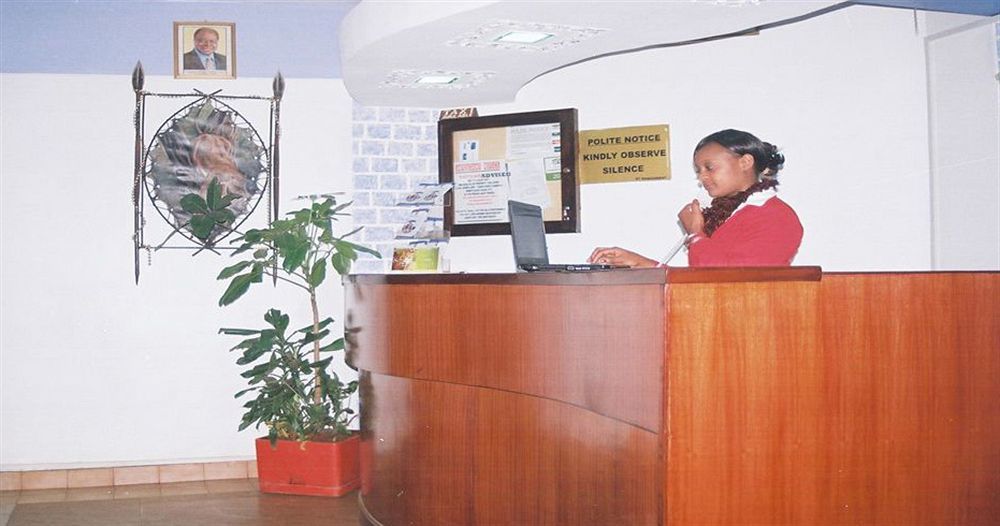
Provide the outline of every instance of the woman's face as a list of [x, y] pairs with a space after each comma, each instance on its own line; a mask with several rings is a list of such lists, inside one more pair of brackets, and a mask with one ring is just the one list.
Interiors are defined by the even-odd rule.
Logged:
[[756, 176], [753, 169], [754, 160], [752, 155], [746, 154], [739, 156], [717, 143], [709, 143], [694, 153], [694, 169], [699, 182], [705, 189], [710, 196], [714, 198], [732, 195], [747, 189], [756, 182]]

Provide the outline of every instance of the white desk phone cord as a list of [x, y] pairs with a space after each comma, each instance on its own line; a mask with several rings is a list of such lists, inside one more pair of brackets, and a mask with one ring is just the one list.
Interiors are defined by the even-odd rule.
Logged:
[[668, 262], [672, 260], [681, 249], [681, 248], [685, 246], [693, 239], [697, 237], [697, 234], [690, 234], [686, 233], [681, 236], [673, 247], [669, 251], [663, 259], [659, 262], [659, 266], [666, 266]]
[[681, 249], [687, 242], [690, 236], [686, 234], [681, 236], [681, 237], [676, 243], [669, 251], [665, 257], [660, 261], [659, 266], [666, 266], [668, 262], [672, 260]]

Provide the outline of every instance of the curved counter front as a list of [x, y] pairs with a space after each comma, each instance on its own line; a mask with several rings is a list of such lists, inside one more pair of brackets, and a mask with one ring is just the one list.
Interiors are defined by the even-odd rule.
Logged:
[[[879, 415], [864, 413], [867, 419], [846, 418], [843, 405], [858, 396], [897, 395], [854, 375], [878, 360], [905, 362], [907, 353], [860, 359], [852, 331], [879, 332], [879, 321], [852, 322], [827, 310], [858, 308], [855, 304], [890, 299], [854, 291], [855, 280], [874, 280], [862, 291], [904, 295], [920, 304], [925, 283], [931, 278], [982, 292], [964, 300], [970, 308], [993, 308], [993, 320], [978, 327], [969, 352], [977, 356], [999, 340], [996, 318], [997, 275], [983, 273], [915, 275], [879, 289], [886, 275], [822, 275], [817, 267], [781, 269], [657, 269], [575, 274], [455, 275], [359, 275], [346, 278], [348, 361], [361, 372], [362, 477], [361, 504], [370, 525], [601, 525], [777, 523], [787, 524], [854, 523], [881, 517], [897, 497], [864, 493], [851, 483], [870, 483], [885, 475], [843, 472], [859, 460], [854, 444], [843, 425], [870, 426]], [[983, 424], [950, 452], [966, 462], [998, 468], [997, 456], [975, 446], [981, 439], [1000, 439], [998, 411], [975, 402], [964, 409]], [[959, 380], [969, 388], [997, 394], [998, 359], [995, 352], [979, 372], [962, 366], [939, 378], [942, 389]], [[938, 504], [962, 504], [1000, 485], [979, 466], [979, 478], [952, 479], [957, 488]], [[833, 351], [824, 344], [833, 337], [854, 350]], [[919, 505], [912, 504], [891, 511], [904, 520]], [[842, 497], [854, 503], [848, 513], [835, 501]], [[979, 511], [997, 513], [995, 501]], [[948, 360], [931, 353], [920, 360]], [[945, 323], [932, 331], [948, 333]], [[899, 459], [883, 458], [889, 468]]]

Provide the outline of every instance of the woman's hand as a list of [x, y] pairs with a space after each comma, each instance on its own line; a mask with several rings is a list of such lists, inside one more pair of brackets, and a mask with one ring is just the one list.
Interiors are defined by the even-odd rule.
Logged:
[[588, 263], [607, 264], [625, 266], [636, 268], [649, 267], [654, 267], [658, 266], [658, 262], [635, 253], [618, 247], [598, 247], [592, 253], [588, 259]]
[[677, 215], [683, 227], [688, 234], [704, 235], [705, 220], [703, 214], [699, 201], [696, 199], [684, 206]]

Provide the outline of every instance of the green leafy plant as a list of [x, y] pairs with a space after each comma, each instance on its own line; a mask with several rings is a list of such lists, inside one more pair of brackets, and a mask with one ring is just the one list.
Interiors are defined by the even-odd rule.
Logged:
[[250, 367], [242, 373], [250, 386], [236, 394], [237, 399], [252, 393], [256, 396], [244, 404], [245, 410], [239, 429], [266, 425], [272, 445], [279, 439], [335, 441], [350, 435], [348, 427], [355, 414], [347, 405], [349, 398], [357, 389], [357, 381], [344, 382], [329, 368], [334, 357], [328, 353], [344, 350], [343, 336], [327, 344], [333, 318], [321, 318], [316, 295], [317, 288], [326, 281], [328, 266], [341, 275], [347, 274], [361, 251], [379, 257], [378, 252], [344, 239], [358, 232], [360, 227], [340, 237], [335, 234], [333, 225], [351, 203], [337, 205], [335, 199], [328, 197], [306, 208], [289, 213], [287, 219], [274, 221], [269, 228], [249, 230], [233, 241], [240, 244], [233, 255], [247, 258], [222, 270], [217, 279], [230, 279], [229, 284], [219, 301], [220, 306], [229, 305], [244, 295], [253, 284], [263, 282], [264, 275], [291, 285], [308, 295], [313, 323], [300, 329], [289, 332], [289, 316], [276, 309], [271, 309], [263, 316], [267, 326], [261, 329], [222, 328], [219, 333], [248, 337], [231, 349], [242, 353], [237, 364]]
[[212, 178], [206, 190], [205, 198], [196, 193], [190, 193], [183, 196], [180, 201], [181, 209], [191, 216], [187, 224], [193, 234], [204, 242], [210, 240], [214, 231], [227, 229], [236, 220], [236, 216], [229, 208], [230, 204], [239, 197], [233, 194], [222, 194], [222, 190], [217, 178]]

